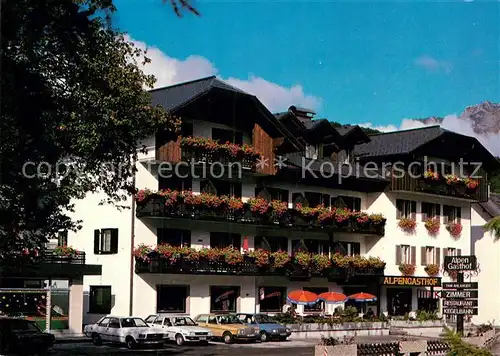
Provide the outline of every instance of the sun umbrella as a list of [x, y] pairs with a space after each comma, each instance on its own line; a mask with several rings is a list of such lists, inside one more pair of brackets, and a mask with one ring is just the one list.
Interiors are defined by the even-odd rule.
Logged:
[[331, 304], [344, 303], [347, 299], [346, 295], [336, 292], [326, 292], [318, 295], [318, 298], [328, 304]]
[[358, 302], [366, 302], [375, 301], [377, 300], [376, 296], [373, 295], [368, 293], [365, 293], [361, 292], [363, 293], [358, 293], [348, 296], [347, 299], [352, 299]]
[[287, 297], [287, 301], [297, 304], [302, 305], [313, 305], [317, 303], [318, 301], [318, 295], [314, 293], [308, 291], [300, 290], [296, 290], [291, 292], [290, 292]]

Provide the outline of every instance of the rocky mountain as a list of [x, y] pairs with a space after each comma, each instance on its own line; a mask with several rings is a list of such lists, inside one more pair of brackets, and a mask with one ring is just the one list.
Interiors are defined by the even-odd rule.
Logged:
[[[469, 121], [472, 123], [472, 127], [475, 133], [480, 134], [487, 134], [500, 135], [500, 103], [494, 103], [487, 101], [485, 102], [465, 108], [464, 112], [457, 118]], [[419, 119], [415, 119], [429, 125], [432, 124], [441, 124], [444, 118], [438, 117], [428, 117], [430, 118]]]

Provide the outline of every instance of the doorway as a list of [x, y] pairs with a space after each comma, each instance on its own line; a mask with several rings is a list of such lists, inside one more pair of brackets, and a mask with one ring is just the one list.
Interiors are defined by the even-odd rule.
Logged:
[[387, 288], [387, 309], [390, 315], [395, 316], [403, 316], [411, 311], [412, 303], [412, 289], [408, 288]]

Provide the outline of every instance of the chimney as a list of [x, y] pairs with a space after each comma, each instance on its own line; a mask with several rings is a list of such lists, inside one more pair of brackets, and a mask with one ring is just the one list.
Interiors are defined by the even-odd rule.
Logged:
[[316, 113], [310, 109], [302, 108], [295, 106], [290, 106], [288, 110], [296, 115], [298, 119], [302, 122], [310, 122], [314, 117]]

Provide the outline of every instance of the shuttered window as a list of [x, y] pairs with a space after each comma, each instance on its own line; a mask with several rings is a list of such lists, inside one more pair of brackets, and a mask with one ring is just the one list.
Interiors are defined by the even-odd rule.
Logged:
[[94, 254], [114, 254], [118, 253], [118, 228], [106, 228], [104, 229], [98, 229], [94, 230]]
[[437, 247], [427, 246], [422, 246], [421, 249], [421, 265], [426, 266], [426, 265], [433, 264], [440, 265], [441, 258], [440, 253], [441, 255], [441, 249]]
[[460, 207], [445, 205], [443, 206], [444, 224], [458, 223], [461, 223], [461, 209]]
[[410, 264], [415, 265], [416, 263], [416, 248], [415, 246], [403, 245], [397, 245], [396, 248], [396, 263], [397, 265], [404, 264]]
[[410, 219], [416, 219], [416, 201], [397, 199], [396, 202], [397, 215], [397, 219], [405, 218]]
[[439, 218], [441, 214], [441, 205], [432, 203], [422, 202], [422, 221], [424, 221], [429, 218]]

